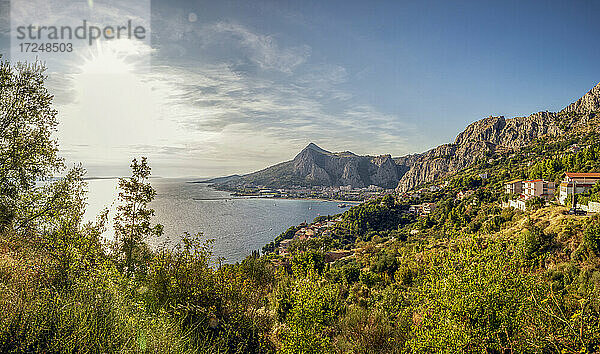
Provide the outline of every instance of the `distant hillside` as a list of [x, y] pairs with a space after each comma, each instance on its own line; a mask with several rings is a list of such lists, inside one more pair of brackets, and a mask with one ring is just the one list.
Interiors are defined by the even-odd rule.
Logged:
[[332, 153], [312, 143], [305, 148], [291, 161], [283, 162], [268, 168], [233, 179], [214, 183], [218, 183], [224, 187], [234, 188], [251, 185], [259, 185], [271, 187], [308, 186], [335, 186], [350, 185], [354, 187], [363, 187], [375, 185], [385, 188], [396, 188], [400, 193], [412, 189], [420, 185], [455, 173], [482, 159], [493, 157], [497, 153], [516, 151], [543, 137], [556, 137], [588, 129], [599, 131], [598, 118], [596, 112], [600, 110], [600, 83], [580, 99], [557, 113], [549, 112], [538, 112], [526, 117], [505, 118], [501, 116], [484, 118], [471, 124], [455, 138], [454, 143], [441, 145], [423, 153], [393, 158], [389, 155], [371, 156], [361, 156], [348, 152]]
[[237, 187], [245, 185], [259, 185], [271, 187], [308, 186], [318, 185], [323, 186], [339, 186], [366, 187], [370, 185], [375, 185], [385, 188], [394, 188], [404, 172], [408, 170], [407, 166], [397, 164], [389, 155], [373, 156], [360, 156], [347, 151], [345, 152], [333, 153], [321, 148], [313, 143], [309, 143], [293, 160], [281, 163], [257, 172], [242, 176], [242, 178], [222, 183], [223, 186], [232, 187]]
[[237, 180], [241, 178], [242, 176], [235, 174], [234, 175], [224, 176], [196, 182], [193, 183], [201, 183], [214, 184], [218, 184]]

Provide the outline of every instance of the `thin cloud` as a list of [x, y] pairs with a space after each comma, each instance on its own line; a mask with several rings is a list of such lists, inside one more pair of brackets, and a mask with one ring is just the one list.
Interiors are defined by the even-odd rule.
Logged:
[[[115, 134], [102, 119], [115, 119], [96, 112], [89, 112], [90, 118], [99, 128], [88, 134], [97, 134], [101, 131], [112, 131], [109, 142], [93, 136], [73, 138], [66, 136], [72, 146], [65, 146], [72, 160], [89, 161], [95, 165], [127, 166], [125, 157], [147, 155], [156, 166], [157, 175], [174, 174], [168, 167], [177, 166], [181, 174], [211, 175], [250, 172], [293, 157], [308, 141], [314, 141], [333, 151], [349, 150], [361, 154], [391, 153], [397, 156], [415, 150], [410, 137], [416, 135], [415, 127], [402, 123], [397, 116], [383, 112], [343, 89], [350, 77], [345, 67], [336, 64], [311, 61], [309, 45], [285, 46], [274, 36], [255, 32], [244, 26], [228, 22], [218, 22], [201, 26], [159, 19], [153, 22], [153, 32], [159, 40], [157, 50], [152, 53], [154, 64], [151, 71], [140, 74], [139, 78], [145, 87], [142, 94], [132, 96], [139, 108], [124, 116], [122, 112], [113, 112], [131, 121], [119, 121], [122, 125], [135, 127], [136, 122], [146, 122], [145, 133], [151, 135], [140, 138], [127, 134]], [[69, 108], [71, 123], [75, 129], [79, 114], [85, 114], [85, 107], [73, 97], [67, 80], [58, 79], [51, 84], [56, 90], [58, 103]], [[73, 145], [86, 140], [101, 142], [101, 147], [93, 144], [87, 147]], [[178, 45], [185, 48], [183, 58], [173, 53], [172, 48]], [[183, 32], [165, 34], [164, 23]], [[179, 39], [164, 43], [166, 36]], [[196, 57], [190, 51], [199, 49]], [[135, 134], [142, 134], [136, 129], [130, 129]]]
[[312, 49], [307, 45], [295, 47], [281, 48], [274, 37], [270, 35], [258, 34], [241, 25], [229, 22], [218, 22], [218, 23], [206, 26], [201, 29], [199, 34], [204, 41], [204, 47], [211, 47], [214, 43], [228, 42], [239, 47], [249, 60], [258, 65], [260, 68], [268, 70], [275, 70], [290, 74], [299, 66], [307, 61]]

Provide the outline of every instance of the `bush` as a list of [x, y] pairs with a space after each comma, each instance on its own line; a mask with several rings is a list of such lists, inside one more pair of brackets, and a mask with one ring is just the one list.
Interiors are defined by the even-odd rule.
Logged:
[[599, 218], [595, 217], [594, 219], [590, 220], [584, 232], [584, 241], [587, 247], [588, 247], [592, 250], [598, 254], [600, 253], [600, 222]]
[[541, 208], [545, 206], [546, 203], [544, 199], [540, 197], [535, 197], [528, 199], [526, 202], [526, 208], [529, 210], [536, 210]]
[[540, 228], [533, 226], [529, 226], [528, 228], [521, 232], [518, 245], [518, 249], [521, 260], [528, 262], [542, 256], [549, 249], [552, 244], [553, 236], [545, 234]]
[[339, 290], [334, 285], [330, 285], [318, 278], [298, 279], [290, 290], [289, 295], [290, 308], [285, 320], [286, 327], [282, 334], [282, 345], [281, 352], [286, 353], [323, 353], [332, 352], [333, 348], [330, 337], [326, 334], [325, 329], [333, 324], [339, 317], [343, 308], [339, 298]]
[[304, 252], [296, 254], [292, 259], [291, 264], [292, 270], [295, 276], [303, 277], [310, 273], [317, 272], [315, 273], [321, 274], [325, 266], [324, 255], [320, 252], [313, 250], [309, 250]]

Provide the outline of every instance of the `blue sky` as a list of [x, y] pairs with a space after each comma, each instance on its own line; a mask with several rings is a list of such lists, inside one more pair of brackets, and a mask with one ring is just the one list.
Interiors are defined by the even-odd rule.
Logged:
[[[49, 66], [51, 88], [55, 93], [65, 132], [60, 138], [68, 161], [83, 161], [93, 175], [120, 174], [134, 155], [149, 155], [158, 175], [210, 176], [252, 171], [292, 157], [311, 140], [327, 150], [349, 150], [359, 154], [391, 154], [395, 156], [422, 151], [452, 140], [466, 125], [487, 115], [521, 116], [542, 110], [556, 111], [575, 100], [600, 81], [600, 47], [598, 43], [600, 3], [590, 1], [258, 1], [152, 1], [152, 68], [134, 86], [148, 93], [131, 99], [135, 107], [158, 101], [151, 96], [159, 92], [161, 101], [153, 111], [162, 112], [147, 124], [161, 128], [135, 129], [145, 118], [132, 119], [129, 130], [119, 141], [108, 124], [91, 132], [78, 134], [85, 124], [73, 124], [84, 115], [98, 121], [97, 109], [81, 107], [82, 93], [90, 90], [64, 71]], [[127, 117], [135, 115], [125, 101], [115, 105], [110, 115]], [[1, 47], [8, 48], [6, 32], [0, 43]], [[6, 0], [0, 7], [6, 20]], [[98, 143], [112, 140], [100, 149]]]

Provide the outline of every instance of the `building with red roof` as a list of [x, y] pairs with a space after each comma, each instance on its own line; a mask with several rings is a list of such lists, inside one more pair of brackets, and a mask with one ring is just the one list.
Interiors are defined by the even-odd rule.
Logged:
[[566, 172], [562, 181], [559, 188], [559, 202], [564, 205], [570, 199], [567, 199], [575, 194], [580, 194], [585, 193], [591, 189], [594, 185], [600, 181], [600, 173], [595, 172], [593, 173], [582, 173]]

